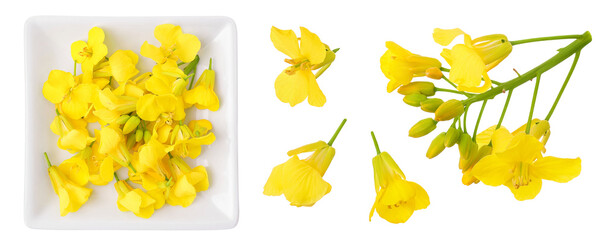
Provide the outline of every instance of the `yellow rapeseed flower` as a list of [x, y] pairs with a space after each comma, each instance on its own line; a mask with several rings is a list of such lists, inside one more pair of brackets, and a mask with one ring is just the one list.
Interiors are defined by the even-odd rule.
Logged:
[[308, 98], [308, 103], [313, 106], [322, 107], [326, 102], [326, 98], [317, 83], [316, 77], [312, 71], [316, 67], [325, 61], [327, 53], [325, 44], [321, 42], [320, 38], [315, 34], [303, 27], [300, 27], [301, 32], [301, 36], [300, 40], [292, 30], [282, 30], [272, 26], [270, 36], [275, 48], [286, 55], [291, 58], [284, 60], [292, 65], [284, 70], [277, 78], [275, 84], [276, 94], [280, 101], [294, 106]]
[[137, 216], [143, 218], [150, 218], [154, 212], [156, 200], [150, 195], [146, 193], [140, 189], [131, 187], [125, 180], [118, 180], [114, 185], [115, 188], [118, 194], [118, 198], [117, 203], [119, 210], [124, 212], [129, 211], [133, 213]]
[[[480, 93], [488, 90], [491, 86], [491, 80], [487, 73], [491, 69], [497, 65], [509, 55], [513, 47], [505, 35], [499, 34], [489, 35], [473, 39], [467, 34], [458, 28], [446, 30], [435, 28], [433, 35], [434, 41], [443, 46], [449, 45], [457, 36], [464, 35], [464, 44], [458, 44], [449, 49], [444, 49], [441, 54], [451, 66], [450, 75], [450, 80], [458, 85], [457, 89], [461, 91]], [[484, 84], [480, 85], [483, 77]]]
[[204, 70], [202, 74], [197, 81], [194, 88], [189, 91], [183, 92], [183, 99], [186, 104], [195, 105], [199, 109], [208, 109], [211, 111], [217, 111], [219, 107], [219, 99], [214, 90], [215, 80], [215, 72], [212, 68], [212, 63], [210, 59], [210, 64], [208, 69]]
[[514, 135], [504, 128], [498, 128], [492, 135], [492, 154], [483, 158], [474, 166], [472, 171], [475, 177], [487, 185], [494, 186], [506, 185], [514, 195], [516, 199], [521, 201], [532, 199], [539, 193], [542, 185], [542, 179], [554, 181], [562, 183], [567, 182], [579, 175], [581, 170], [581, 158], [567, 159], [548, 156], [543, 157], [544, 144], [538, 140], [538, 138], [530, 134], [525, 134], [525, 132], [519, 132]]
[[142, 46], [140, 51], [141, 55], [153, 59], [157, 64], [162, 64], [169, 60], [175, 61], [180, 60], [183, 62], [192, 62], [199, 51], [201, 47], [201, 43], [195, 35], [182, 33], [181, 27], [170, 24], [163, 24], [157, 26], [154, 31], [155, 38], [160, 42], [161, 46], [159, 47], [152, 45], [145, 41]]
[[48, 172], [53, 188], [55, 192], [59, 197], [60, 205], [60, 215], [63, 216], [67, 215], [68, 213], [77, 211], [83, 204], [87, 202], [92, 191], [93, 190], [79, 185], [71, 180], [62, 173], [56, 166], [52, 166], [50, 162], [46, 153], [45, 152], [45, 156], [48, 164]]
[[380, 152], [375, 138], [373, 133], [373, 139], [378, 153], [372, 160], [374, 172], [375, 190], [377, 194], [376, 198], [369, 215], [369, 222], [375, 210], [384, 219], [392, 223], [404, 223], [411, 217], [415, 210], [425, 209], [429, 206], [430, 202], [427, 192], [418, 184], [410, 181], [407, 181], [404, 174], [390, 155], [386, 152]]
[[98, 27], [94, 27], [89, 30], [88, 37], [88, 41], [86, 42], [80, 40], [72, 43], [71, 48], [71, 55], [75, 62], [80, 63], [83, 73], [84, 82], [92, 81], [94, 65], [98, 63], [107, 55], [108, 51], [107, 46], [103, 43], [105, 38], [104, 31]]
[[[388, 49], [380, 59], [381, 69], [384, 75], [390, 80], [387, 86], [387, 92], [391, 92], [403, 85], [409, 84], [414, 77], [419, 77], [426, 76], [428, 68], [431, 71], [440, 71], [441, 63], [436, 59], [422, 56], [414, 54], [391, 41], [387, 41], [386, 46]], [[432, 74], [428, 76], [434, 76]]]

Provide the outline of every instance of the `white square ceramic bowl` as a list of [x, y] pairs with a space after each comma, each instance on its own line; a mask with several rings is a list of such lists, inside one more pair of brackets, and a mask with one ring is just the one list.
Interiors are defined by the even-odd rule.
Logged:
[[[237, 45], [236, 26], [232, 19], [225, 17], [58, 17], [41, 16], [30, 18], [25, 25], [26, 126], [25, 179], [25, 224], [31, 228], [54, 229], [223, 229], [235, 227], [238, 220], [237, 133]], [[58, 137], [50, 131], [49, 126], [54, 116], [54, 106], [42, 96], [42, 87], [52, 69], [59, 69], [69, 72], [73, 71], [73, 61], [70, 55], [70, 46], [73, 41], [87, 39], [88, 30], [95, 26], [102, 27], [106, 35], [105, 42], [109, 50], [108, 56], [119, 49], [128, 49], [138, 53], [144, 41], [154, 44], [158, 44], [153, 32], [156, 25], [167, 23], [181, 25], [183, 32], [196, 35], [202, 43], [197, 77], [208, 67], [209, 57], [213, 58], [213, 68], [216, 72], [216, 91], [220, 99], [220, 109], [214, 113], [206, 110], [189, 109], [186, 120], [205, 118], [212, 122], [217, 139], [212, 145], [204, 147], [204, 152], [196, 159], [187, 161], [195, 165], [201, 164], [207, 167], [210, 180], [210, 189], [199, 193], [194, 203], [186, 208], [168, 205], [156, 211], [150, 219], [139, 218], [129, 212], [121, 212], [116, 207], [116, 193], [112, 182], [105, 186], [88, 185], [94, 189], [88, 202], [76, 212], [63, 217], [59, 216], [59, 201], [51, 186], [43, 153], [47, 152], [55, 166], [72, 155], [56, 146]], [[149, 59], [141, 57], [137, 68], [142, 72], [150, 71], [154, 63]]]

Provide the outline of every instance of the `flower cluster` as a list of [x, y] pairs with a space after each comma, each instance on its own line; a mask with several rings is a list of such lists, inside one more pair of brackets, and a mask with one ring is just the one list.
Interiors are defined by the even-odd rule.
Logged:
[[[42, 89], [44, 97], [55, 105], [56, 115], [49, 128], [58, 136], [57, 146], [75, 155], [56, 166], [52, 166], [47, 156], [51, 182], [60, 200], [61, 216], [77, 211], [88, 199], [92, 191], [86, 184], [105, 185], [116, 179], [117, 205], [121, 211], [129, 211], [142, 218], [148, 218], [166, 203], [186, 207], [194, 201], [198, 193], [209, 188], [208, 174], [204, 166], [190, 166], [185, 159], [195, 159], [201, 154], [202, 146], [212, 144], [215, 139], [211, 123], [204, 119], [185, 121], [186, 110], [192, 107], [217, 111], [219, 107], [219, 99], [214, 91], [215, 73], [210, 59], [209, 69], [205, 70], [195, 84], [195, 77], [201, 43], [195, 35], [183, 33], [181, 27], [170, 24], [156, 26], [154, 34], [160, 45], [156, 46], [144, 41], [139, 54], [156, 62], [151, 72], [141, 73], [137, 67], [139, 56], [132, 50], [117, 50], [109, 56], [107, 47], [104, 43], [105, 35], [101, 28], [95, 26], [89, 32], [87, 41], [76, 41], [71, 46], [71, 54], [76, 65], [73, 73], [53, 69]], [[127, 168], [128, 177], [120, 181], [116, 172], [119, 168]], [[89, 130], [91, 122], [100, 124], [100, 129], [93, 129], [93, 135]], [[81, 66], [82, 74], [76, 75], [77, 63]]]
[[[434, 131], [439, 123], [446, 121], [453, 120], [448, 130], [440, 133], [432, 140], [425, 157], [434, 158], [447, 148], [457, 145], [460, 157], [459, 167], [463, 174], [462, 181], [466, 185], [482, 182], [487, 185], [494, 186], [506, 185], [518, 201], [532, 199], [539, 193], [543, 179], [566, 183], [580, 174], [581, 164], [580, 158], [568, 158], [544, 157], [545, 145], [550, 135], [550, 119], [576, 65], [581, 49], [592, 40], [589, 32], [579, 35], [569, 35], [510, 41], [501, 33], [474, 38], [457, 28], [448, 30], [434, 29], [433, 36], [434, 41], [443, 46], [448, 46], [459, 36], [463, 36], [463, 41], [449, 49], [443, 49], [441, 55], [451, 67], [445, 69], [437, 59], [414, 54], [392, 42], [386, 42], [387, 50], [380, 60], [382, 72], [389, 80], [387, 87], [388, 93], [398, 88], [398, 93], [404, 95], [403, 101], [410, 106], [419, 107], [425, 112], [434, 113], [433, 117], [422, 119], [409, 129], [409, 136], [415, 138], [422, 137]], [[527, 43], [562, 39], [575, 39], [568, 47], [560, 49], [556, 55], [542, 64], [523, 74], [517, 73], [518, 77], [505, 82], [498, 82], [491, 79], [488, 73], [507, 57], [516, 45]], [[544, 120], [533, 118], [536, 99], [542, 74], [552, 68], [574, 54], [574, 62], [556, 99]], [[501, 125], [514, 89], [536, 77], [533, 97], [527, 123], [512, 133]], [[479, 134], [478, 128], [488, 100], [507, 92], [507, 99], [498, 123]], [[481, 102], [481, 108], [472, 133], [467, 127], [467, 118], [469, 107], [475, 102]], [[439, 88], [431, 81], [412, 81], [416, 78], [424, 76], [434, 79], [443, 79], [455, 89]], [[445, 101], [433, 96], [441, 92], [455, 94], [466, 99], [450, 99]]]

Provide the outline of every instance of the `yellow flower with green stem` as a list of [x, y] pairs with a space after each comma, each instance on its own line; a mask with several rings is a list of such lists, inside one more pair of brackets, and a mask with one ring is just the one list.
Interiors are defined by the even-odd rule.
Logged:
[[[467, 34], [458, 28], [445, 30], [436, 28], [433, 34], [434, 41], [443, 46], [449, 45], [457, 36], [464, 35], [464, 43], [453, 46], [452, 49], [444, 49], [441, 54], [450, 65], [450, 81], [458, 85], [457, 90], [462, 91], [480, 93], [490, 89], [492, 82], [487, 73], [507, 57], [512, 52], [512, 45], [505, 35], [501, 34], [496, 34], [484, 36], [473, 39]], [[484, 84], [481, 84], [483, 78]]]
[[90, 137], [87, 128], [87, 122], [82, 119], [73, 120], [66, 117], [60, 113], [58, 109], [55, 109], [56, 116], [50, 126], [52, 132], [59, 136], [57, 146], [62, 149], [67, 150], [72, 153], [78, 152], [83, 150], [87, 145], [94, 141], [94, 138]]
[[103, 59], [104, 59], [108, 52], [107, 46], [104, 43], [105, 36], [104, 31], [98, 27], [94, 27], [89, 30], [87, 42], [79, 40], [71, 44], [71, 55], [75, 62], [80, 64], [83, 72], [83, 81], [88, 82], [92, 80], [94, 66], [98, 63]]
[[386, 77], [390, 80], [387, 86], [387, 92], [392, 92], [400, 86], [409, 84], [413, 78], [418, 77], [427, 76], [434, 79], [440, 79], [442, 75], [440, 70], [441, 64], [437, 59], [422, 56], [414, 54], [391, 41], [387, 41], [386, 46], [388, 50], [384, 53], [380, 59], [380, 64], [381, 70]]
[[[183, 93], [183, 99], [186, 104], [195, 105], [199, 109], [208, 109], [211, 111], [217, 111], [219, 107], [219, 99], [214, 90], [215, 80], [215, 72], [212, 68], [212, 59], [210, 58], [209, 68], [203, 72], [195, 84], [195, 87], [190, 90]], [[193, 80], [191, 79], [191, 85]]]
[[[331, 51], [329, 47], [321, 41], [319, 37], [305, 28], [300, 26], [301, 34], [300, 40], [292, 30], [282, 30], [272, 26], [270, 37], [275, 48], [289, 57], [284, 61], [292, 65], [286, 68], [277, 78], [275, 82], [275, 86], [276, 94], [279, 100], [285, 103], [289, 103], [292, 107], [302, 102], [307, 98], [310, 105], [320, 107], [326, 103], [326, 98], [319, 86], [316, 80], [330, 65], [335, 60], [335, 53], [338, 49]], [[311, 70], [320, 69], [315, 75]]]
[[[333, 143], [346, 121], [346, 119], [344, 119], [329, 142], [320, 141], [302, 146], [287, 153], [291, 158], [286, 162], [274, 167], [264, 187], [264, 194], [270, 196], [276, 196], [285, 195], [285, 197], [290, 203], [290, 205], [299, 207], [304, 206], [312, 206], [331, 190], [331, 185], [323, 179], [324, 175], [335, 155], [335, 150], [332, 146]], [[306, 152], [313, 152], [307, 159], [300, 160], [297, 155]]]
[[372, 137], [376, 148], [377, 154], [372, 160], [374, 172], [375, 190], [377, 194], [376, 198], [369, 215], [369, 222], [375, 211], [384, 219], [392, 223], [404, 223], [411, 217], [414, 211], [424, 209], [428, 207], [430, 203], [429, 197], [426, 191], [418, 184], [407, 180], [404, 174], [390, 155], [386, 152], [381, 152], [378, 145], [377, 141], [373, 132], [371, 132]]
[[581, 170], [581, 159], [560, 158], [548, 156], [543, 157], [544, 144], [538, 140], [535, 136], [521, 132], [514, 135], [504, 128], [501, 127], [495, 131], [492, 137], [492, 142], [493, 154], [487, 156], [480, 160], [473, 168], [473, 173], [475, 177], [487, 185], [494, 186], [506, 185], [514, 195], [516, 199], [521, 201], [532, 199], [540, 192], [543, 179], [564, 183], [569, 181], [578, 176]]
[[149, 44], [146, 40], [143, 44], [140, 51], [141, 55], [154, 60], [158, 64], [162, 64], [169, 60], [175, 61], [179, 60], [183, 62], [192, 62], [201, 48], [201, 43], [195, 35], [183, 33], [181, 27], [170, 24], [163, 24], [157, 26], [154, 31], [154, 35], [161, 45], [159, 47]]
[[48, 172], [54, 191], [58, 195], [60, 204], [60, 215], [65, 216], [71, 212], [76, 212], [81, 206], [87, 202], [90, 196], [92, 189], [87, 188], [79, 185], [71, 180], [60, 171], [57, 167], [52, 165], [48, 157], [47, 153], [44, 153], [47, 162], [48, 168]]

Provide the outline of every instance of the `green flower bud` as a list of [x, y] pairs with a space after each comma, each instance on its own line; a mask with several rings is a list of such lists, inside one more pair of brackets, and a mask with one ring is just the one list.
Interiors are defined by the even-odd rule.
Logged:
[[129, 115], [121, 115], [121, 116], [117, 118], [115, 122], [120, 125], [123, 124], [124, 124], [128, 121], [131, 116]]
[[459, 139], [458, 145], [460, 156], [459, 168], [462, 169], [466, 169], [469, 164], [471, 163], [473, 155], [477, 154], [478, 148], [477, 144], [473, 141], [470, 135], [466, 133], [462, 133]]
[[421, 102], [427, 100], [427, 98], [425, 95], [421, 94], [409, 94], [411, 95], [406, 95], [403, 99], [403, 101], [407, 104], [411, 106], [418, 107], [421, 105]]
[[183, 79], [182, 78], [178, 78], [177, 80], [173, 82], [172, 86], [172, 91], [175, 96], [180, 96], [186, 88], [186, 86], [187, 82]]
[[135, 135], [136, 142], [140, 142], [142, 140], [144, 133], [145, 132], [141, 129], [137, 129]]
[[126, 145], [128, 149], [131, 149], [136, 143], [134, 134], [131, 134], [127, 136], [127, 138]]
[[423, 111], [432, 113], [435, 112], [440, 105], [443, 104], [443, 100], [442, 100], [438, 98], [432, 98], [421, 102], [420, 103], [421, 108]]
[[435, 120], [438, 121], [446, 121], [457, 117], [464, 113], [464, 105], [461, 101], [454, 99], [452, 99], [445, 102], [439, 106], [435, 112]]
[[410, 83], [406, 85], [404, 85], [399, 88], [398, 89], [398, 93], [399, 93], [403, 95], [418, 94], [416, 93], [422, 94], [428, 96], [433, 96], [435, 93], [435, 86], [432, 82], [420, 81], [416, 81]]
[[435, 157], [441, 153], [445, 148], [444, 142], [446, 134], [447, 133], [443, 132], [434, 138], [429, 147], [426, 154], [427, 158], [431, 159]]
[[426, 135], [432, 131], [436, 128], [437, 123], [434, 119], [428, 118], [421, 120], [414, 125], [409, 131], [409, 136], [415, 138], [421, 137]]
[[151, 138], [151, 134], [152, 135], [150, 131], [149, 130], [145, 130], [143, 136], [144, 142], [147, 143], [148, 143]]
[[128, 119], [128, 120], [124, 125], [122, 129], [124, 135], [127, 134], [128, 134], [137, 128], [140, 123], [141, 119], [135, 116], [133, 116]]
[[460, 134], [461, 136], [461, 132], [460, 130], [453, 127], [452, 127], [446, 132], [446, 136], [444, 141], [444, 145], [447, 147], [451, 147], [455, 145], [459, 140]]

